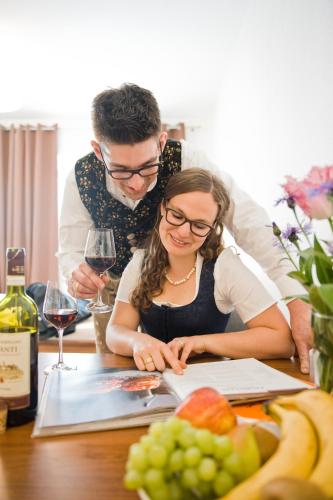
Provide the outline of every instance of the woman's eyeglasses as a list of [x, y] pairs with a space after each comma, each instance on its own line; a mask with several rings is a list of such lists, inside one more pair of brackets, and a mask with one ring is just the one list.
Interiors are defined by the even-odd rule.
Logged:
[[187, 218], [183, 215], [176, 211], [170, 208], [166, 207], [165, 209], [166, 213], [165, 215], [166, 221], [170, 224], [174, 226], [180, 226], [188, 222], [189, 223], [191, 232], [195, 235], [200, 237], [204, 237], [208, 235], [210, 231], [214, 230], [214, 227], [196, 220], [191, 220]]

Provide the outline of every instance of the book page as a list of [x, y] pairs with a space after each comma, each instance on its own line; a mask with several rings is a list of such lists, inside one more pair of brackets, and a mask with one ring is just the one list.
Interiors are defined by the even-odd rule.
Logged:
[[173, 371], [169, 369], [164, 372], [164, 377], [167, 382], [174, 390], [181, 399], [183, 399], [194, 390], [205, 386], [214, 388], [220, 393], [225, 395], [230, 399], [235, 399], [247, 396], [254, 396], [262, 394], [281, 393], [291, 391], [295, 391], [309, 388], [309, 385], [299, 380], [272, 368], [257, 360], [252, 358], [247, 359], [231, 360], [216, 362], [203, 363], [188, 365], [183, 375], [176, 375]]
[[64, 433], [105, 429], [109, 428], [128, 427], [139, 424], [143, 425], [154, 420], [156, 416], [171, 413], [178, 404], [178, 399], [163, 378], [160, 372], [144, 372], [133, 370], [100, 369], [96, 371], [86, 371], [52, 372], [47, 377], [37, 415], [33, 436]]

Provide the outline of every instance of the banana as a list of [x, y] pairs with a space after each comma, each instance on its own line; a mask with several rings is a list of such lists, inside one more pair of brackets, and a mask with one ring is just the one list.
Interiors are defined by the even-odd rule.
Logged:
[[308, 479], [319, 486], [329, 497], [333, 496], [333, 396], [323, 391], [317, 390], [306, 390], [292, 396], [278, 398], [276, 401], [277, 404], [294, 408], [304, 413], [312, 423], [317, 433], [319, 444], [319, 456], [316, 464]]
[[284, 476], [303, 479], [308, 477], [314, 465], [317, 455], [317, 440], [313, 427], [307, 418], [301, 412], [287, 409], [273, 403], [269, 405], [269, 410], [272, 415], [277, 417], [280, 421], [281, 431], [281, 437], [279, 445], [276, 451], [266, 463], [252, 476], [231, 490], [230, 493], [223, 497], [223, 500], [257, 500], [260, 496], [260, 491], [263, 486], [274, 478]]

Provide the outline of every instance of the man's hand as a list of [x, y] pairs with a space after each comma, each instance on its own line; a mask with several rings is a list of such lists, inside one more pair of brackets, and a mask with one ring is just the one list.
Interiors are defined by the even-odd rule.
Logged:
[[108, 282], [109, 280], [108, 276], [104, 275], [101, 279], [86, 263], [81, 263], [78, 268], [73, 271], [70, 279], [68, 283], [68, 291], [76, 296], [77, 298], [88, 299], [95, 297], [97, 293], [98, 289], [102, 290]]
[[313, 333], [311, 327], [311, 306], [298, 299], [295, 299], [287, 304], [290, 314], [290, 323], [294, 342], [295, 342], [300, 361], [301, 373], [309, 373], [309, 351], [313, 345]]

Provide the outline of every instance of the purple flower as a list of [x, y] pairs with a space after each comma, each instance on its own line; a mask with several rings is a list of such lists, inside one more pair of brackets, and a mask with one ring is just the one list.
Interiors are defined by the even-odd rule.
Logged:
[[274, 206], [277, 206], [281, 204], [282, 203], [286, 202], [286, 197], [282, 197], [282, 198], [277, 199], [274, 204]]
[[288, 224], [286, 229], [282, 233], [282, 237], [287, 240], [288, 240], [293, 243], [297, 242], [299, 239], [298, 234], [302, 233], [301, 232], [301, 229], [298, 227], [292, 226], [289, 224]]
[[280, 198], [275, 202], [274, 206], [277, 206], [282, 203], [287, 203], [287, 206], [292, 209], [294, 209], [296, 205], [294, 198], [291, 196], [286, 196], [281, 198]]
[[302, 223], [303, 231], [306, 235], [311, 235], [312, 231], [312, 226], [311, 222], [307, 222], [303, 224]]
[[322, 195], [332, 195], [333, 193], [333, 180], [330, 180], [323, 183], [319, 186], [311, 189], [309, 189], [308, 193], [310, 198], [317, 197], [315, 196]]

